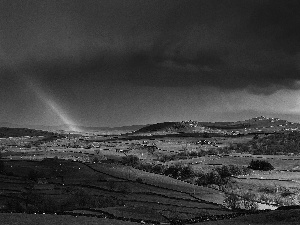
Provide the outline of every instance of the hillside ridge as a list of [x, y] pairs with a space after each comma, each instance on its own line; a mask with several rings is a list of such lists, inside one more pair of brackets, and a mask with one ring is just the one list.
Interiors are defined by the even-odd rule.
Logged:
[[242, 121], [230, 122], [200, 122], [191, 120], [178, 122], [164, 122], [150, 125], [143, 127], [135, 132], [135, 134], [149, 133], [212, 133], [235, 134], [260, 133], [270, 133], [282, 131], [293, 131], [300, 130], [300, 124], [277, 118], [270, 118], [262, 116], [258, 116], [253, 118]]

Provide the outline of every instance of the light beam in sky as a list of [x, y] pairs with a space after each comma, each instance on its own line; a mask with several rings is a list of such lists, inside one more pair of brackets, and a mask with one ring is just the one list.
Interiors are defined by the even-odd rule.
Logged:
[[56, 102], [48, 95], [46, 93], [40, 86], [37, 81], [34, 81], [32, 77], [26, 76], [26, 80], [25, 82], [26, 84], [35, 94], [43, 103], [50, 107], [53, 112], [58, 116], [65, 125], [67, 125], [69, 130], [74, 131], [81, 131], [76, 125], [78, 124], [76, 123], [75, 123], [73, 119], [71, 119], [69, 115], [64, 111], [60, 105]]
[[47, 94], [39, 83], [39, 82], [35, 80], [32, 76], [29, 76], [17, 70], [13, 63], [8, 56], [4, 51], [2, 47], [0, 45], [0, 58], [10, 69], [14, 74], [18, 80], [22, 80], [29, 89], [47, 106], [57, 115], [64, 124], [65, 125], [67, 125], [69, 130], [72, 131], [76, 131], [80, 132], [83, 130], [80, 130], [74, 120], [70, 118], [70, 117], [64, 109], [52, 98]]

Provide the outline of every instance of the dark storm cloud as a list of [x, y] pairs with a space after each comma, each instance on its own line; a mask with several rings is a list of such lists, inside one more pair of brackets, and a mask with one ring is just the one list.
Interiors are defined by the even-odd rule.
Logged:
[[267, 93], [281, 88], [298, 88], [296, 81], [300, 80], [300, 2], [291, 0], [257, 1], [224, 0], [196, 1], [102, 1], [88, 0], [86, 1], [12, 1], [4, 1], [1, 13], [1, 38], [3, 51], [16, 61], [16, 66], [26, 73], [37, 76], [42, 80], [52, 85], [80, 83], [86, 80], [97, 83], [106, 82], [124, 82], [146, 86], [212, 86], [228, 89], [248, 88], [250, 91]]

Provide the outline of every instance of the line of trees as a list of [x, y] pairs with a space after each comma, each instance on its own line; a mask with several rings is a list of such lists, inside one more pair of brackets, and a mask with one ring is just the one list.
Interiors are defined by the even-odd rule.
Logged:
[[[173, 178], [183, 180], [187, 180], [196, 184], [204, 186], [213, 184], [221, 186], [229, 182], [231, 176], [245, 175], [250, 173], [251, 169], [253, 169], [251, 162], [249, 167], [244, 166], [228, 165], [224, 165], [220, 167], [217, 167], [211, 171], [207, 172], [195, 172], [191, 166], [187, 164], [180, 164], [180, 163], [169, 165], [159, 164], [141, 163], [137, 156], [130, 155], [122, 157], [122, 163], [129, 166], [149, 172], [163, 175], [172, 177]], [[260, 168], [264, 169], [271, 168], [271, 163], [270, 165], [266, 162], [260, 162], [259, 160], [258, 164], [264, 165]]]
[[222, 153], [224, 153], [224, 150], [220, 148], [221, 149], [219, 149], [213, 148], [215, 149], [204, 150], [198, 149], [200, 150], [184, 151], [180, 152], [176, 154], [168, 155], [163, 155], [159, 157], [158, 156], [158, 161], [163, 162], [171, 161], [176, 160], [192, 158], [197, 157], [202, 157], [208, 155], [216, 155]]

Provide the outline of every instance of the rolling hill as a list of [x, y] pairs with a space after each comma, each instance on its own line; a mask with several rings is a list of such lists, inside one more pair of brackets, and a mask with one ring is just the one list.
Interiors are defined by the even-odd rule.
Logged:
[[291, 131], [300, 129], [300, 124], [298, 123], [289, 122], [289, 121], [276, 118], [269, 118], [262, 116], [257, 117], [242, 121], [230, 122], [200, 122], [194, 121], [170, 122], [166, 122], [154, 124], [143, 127], [135, 132], [135, 134], [149, 134], [153, 133], [157, 134], [170, 133], [212, 133], [235, 134], [262, 133], [271, 133], [281, 131]]

